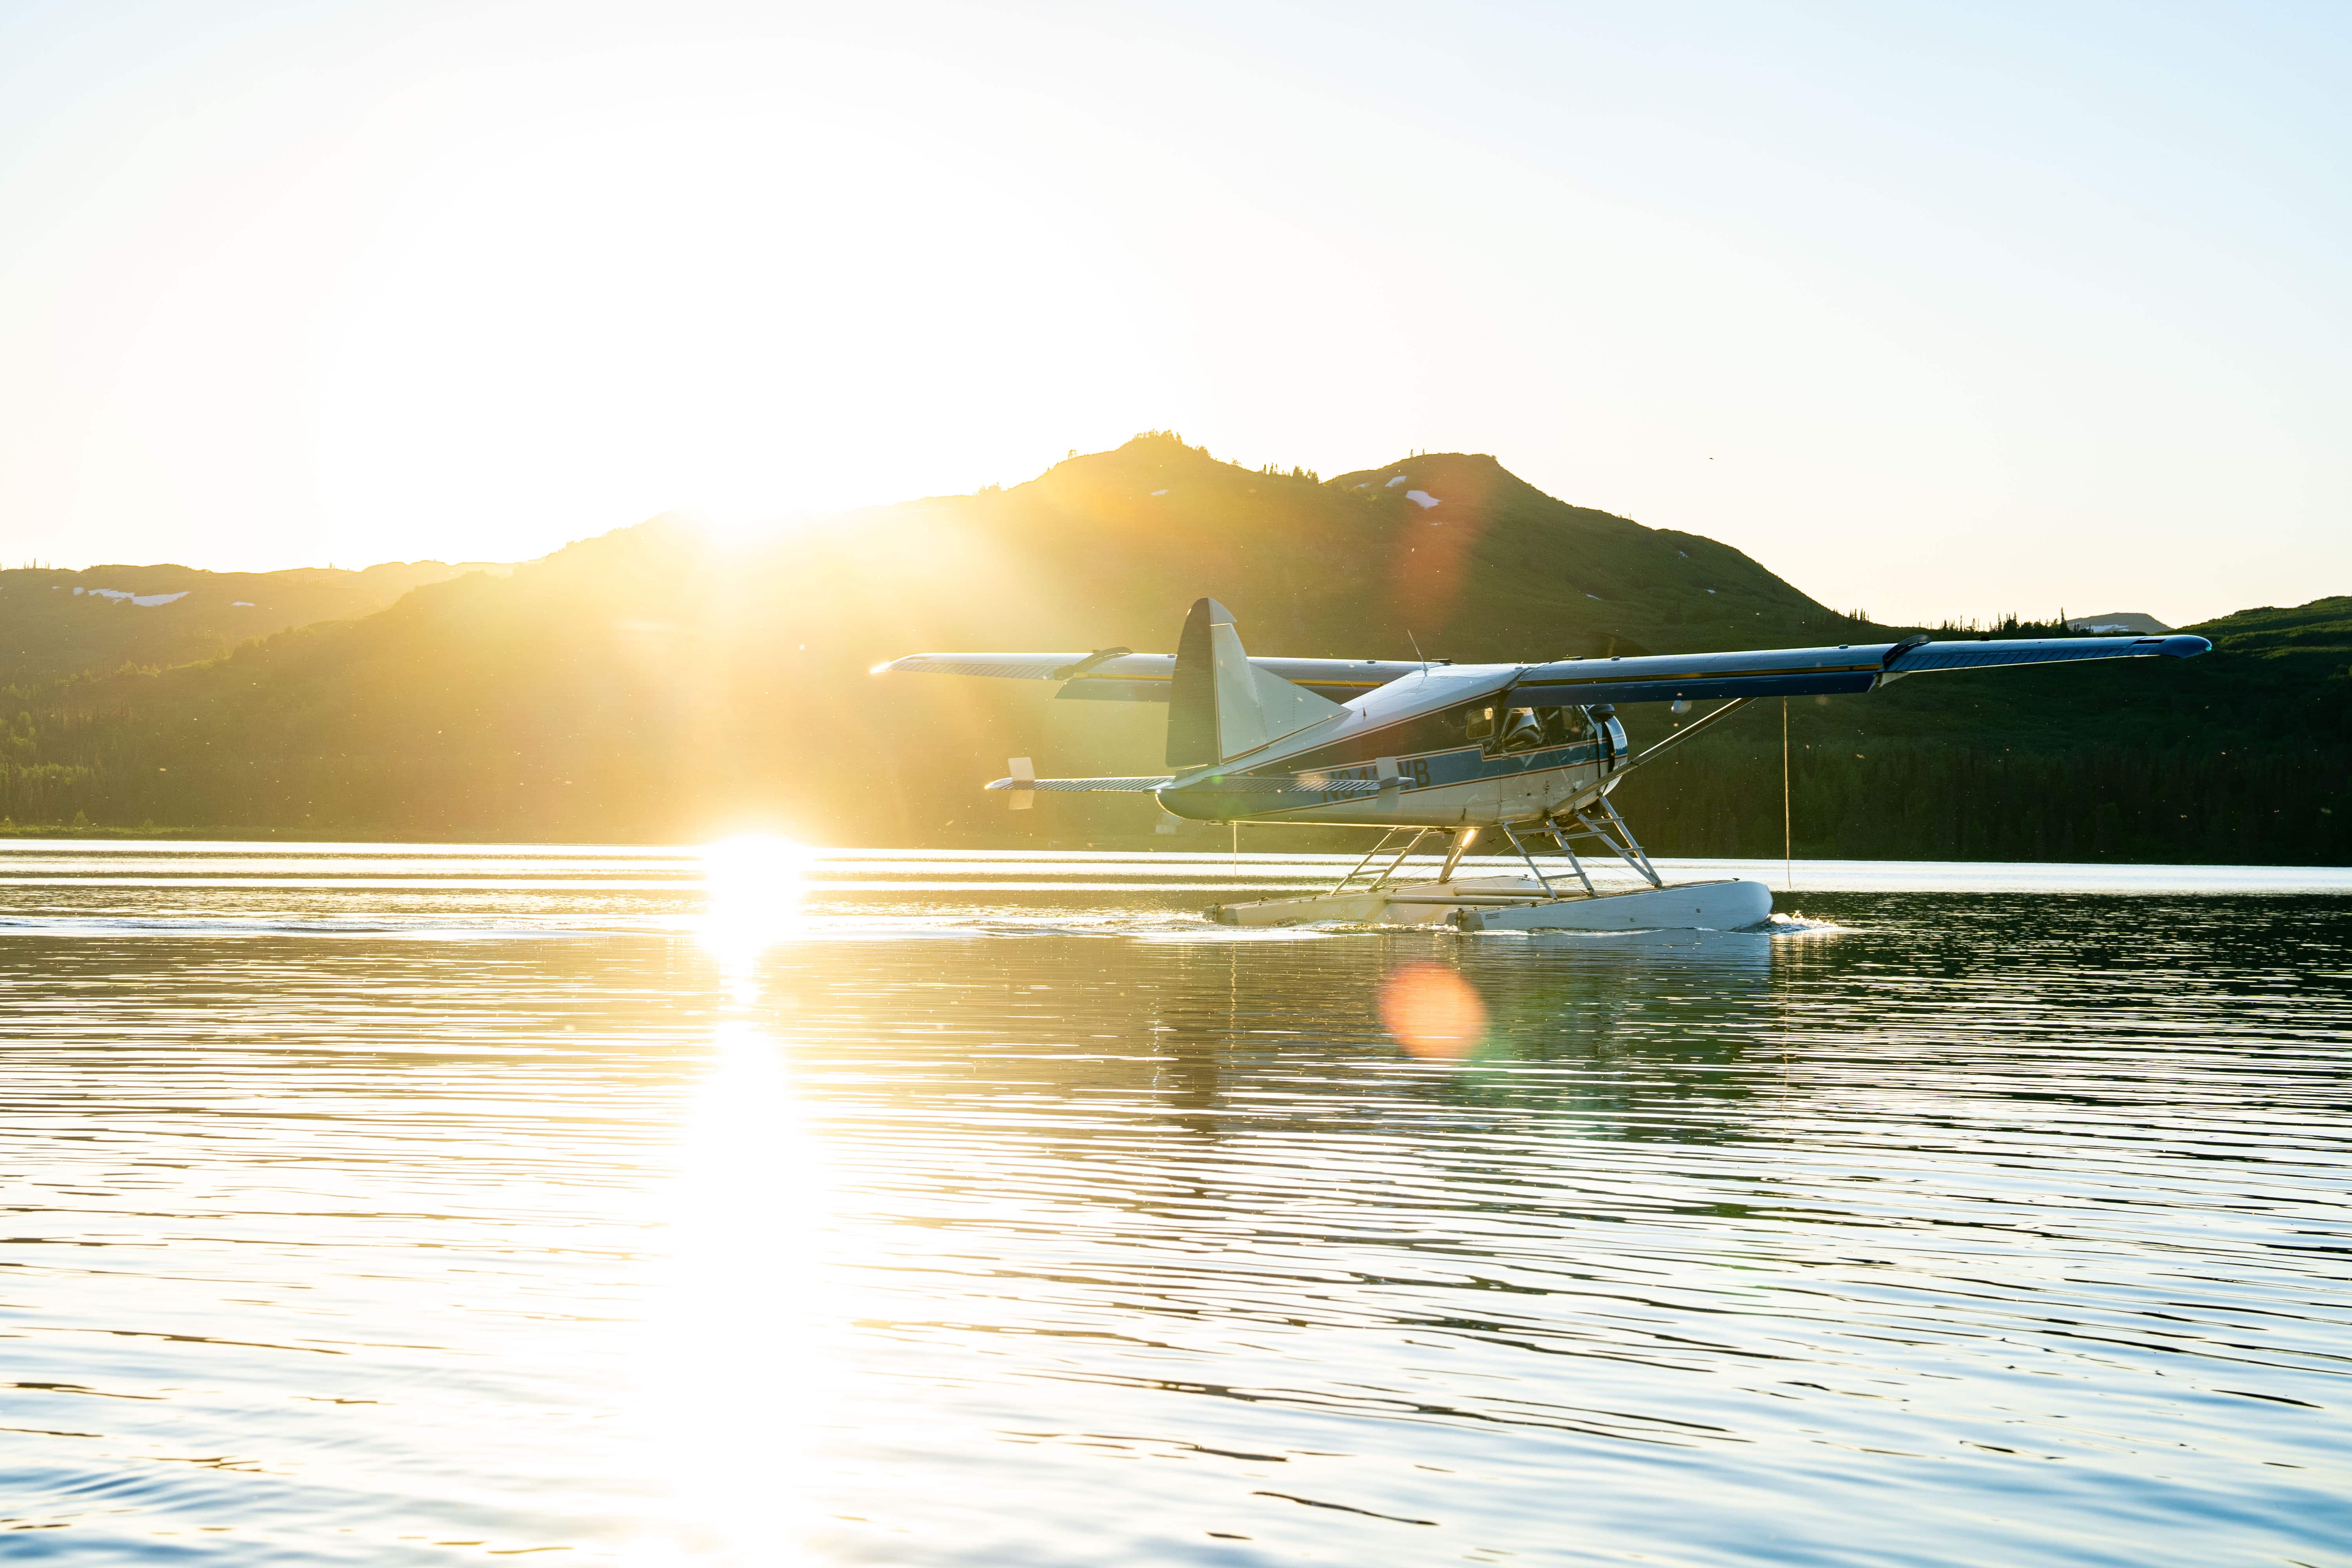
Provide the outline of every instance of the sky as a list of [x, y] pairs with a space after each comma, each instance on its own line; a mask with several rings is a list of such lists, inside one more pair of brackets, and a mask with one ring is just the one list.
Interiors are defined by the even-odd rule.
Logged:
[[2352, 590], [2352, 9], [2334, 4], [1904, 4], [1902, 0], [1507, 5], [723, 3], [0, 2], [0, 564], [175, 562], [235, 570], [415, 559], [520, 559], [671, 510], [738, 530], [838, 527], [842, 510], [1018, 480], [1147, 428], [1171, 428], [1227, 459], [1346, 472], [1420, 450], [1486, 452], [1552, 495], [1734, 543], [1822, 601], [1890, 622], [2142, 609], [2173, 623]]

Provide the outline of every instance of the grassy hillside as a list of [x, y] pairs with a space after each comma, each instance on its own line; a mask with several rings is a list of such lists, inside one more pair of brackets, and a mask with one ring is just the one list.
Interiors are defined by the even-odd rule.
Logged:
[[[873, 510], [753, 548], [720, 549], [689, 528], [661, 521], [577, 544], [502, 578], [477, 575], [421, 586], [373, 616], [295, 629], [202, 663], [19, 684], [1, 710], [0, 814], [19, 822], [154, 823], [420, 837], [678, 838], [758, 826], [841, 842], [1071, 842], [1151, 829], [1149, 801], [1059, 798], [1017, 818], [975, 788], [1015, 752], [1067, 773], [1156, 768], [1161, 709], [1052, 702], [1045, 684], [869, 677], [871, 664], [906, 652], [961, 648], [1171, 649], [1189, 600], [1212, 592], [1233, 606], [1254, 652], [1485, 659], [1875, 639], [1895, 634], [1834, 615], [1734, 549], [1544, 497], [1483, 456], [1438, 455], [1334, 479], [1245, 470], [1158, 435], [1063, 464], [1027, 485]], [[2342, 739], [2345, 602], [2233, 618], [2220, 654], [2189, 665], [1937, 677], [1799, 711], [1801, 826], [1814, 851], [1929, 854], [1950, 817], [1988, 854], [2022, 853], [2010, 810], [1980, 811], [1973, 790], [2031, 792], [2023, 766], [2122, 768], [2147, 798], [2200, 797], [2154, 853], [2254, 857], [2205, 822], [2231, 789], [2161, 759], [2206, 759], [2224, 732], [2265, 757]], [[1767, 850], [1779, 846], [1778, 727], [1758, 713], [1626, 794], [1659, 849]], [[2049, 854], [2140, 853], [2138, 838], [2094, 836], [2107, 774], [2060, 773], [2046, 807], [2074, 837], [2042, 833]], [[1663, 733], [1670, 721], [1654, 710], [1628, 711], [1638, 739]], [[2233, 781], [2256, 779], [2242, 758], [2217, 765]]]

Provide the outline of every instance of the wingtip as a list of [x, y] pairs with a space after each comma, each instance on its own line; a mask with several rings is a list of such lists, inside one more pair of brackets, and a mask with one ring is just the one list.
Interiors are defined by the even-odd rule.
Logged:
[[2191, 658], [2211, 651], [2212, 644], [2209, 639], [2191, 634], [2175, 634], [2165, 638], [2159, 651], [2168, 656], [2179, 658]]

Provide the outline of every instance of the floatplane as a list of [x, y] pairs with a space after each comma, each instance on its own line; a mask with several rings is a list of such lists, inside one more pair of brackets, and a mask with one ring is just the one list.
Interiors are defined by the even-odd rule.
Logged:
[[[2192, 658], [2211, 646], [2195, 635], [1937, 641], [1923, 634], [1888, 644], [1471, 665], [1445, 661], [1260, 658], [1246, 654], [1229, 610], [1206, 597], [1193, 604], [1172, 657], [1109, 647], [1088, 653], [924, 653], [877, 664], [875, 674], [928, 673], [1060, 682], [1058, 700], [1167, 703], [1166, 774], [1133, 777], [1038, 778], [1029, 758], [1011, 758], [1009, 775], [986, 784], [1026, 808], [1039, 793], [1149, 793], [1170, 816], [1210, 824], [1280, 823], [1383, 828], [1380, 841], [1327, 892], [1218, 906], [1205, 913], [1231, 925], [1449, 922], [1460, 931], [1743, 929], [1770, 918], [1770, 889], [1746, 879], [1667, 884], [1610, 797], [1630, 773], [1760, 698], [1864, 693], [1919, 673], [2153, 656]], [[1678, 715], [1703, 700], [1720, 704], [1636, 752], [1616, 707], [1664, 701]], [[1463, 857], [1483, 831], [1496, 834], [1526, 867], [1528, 876], [1459, 878]], [[1443, 868], [1433, 879], [1408, 880], [1407, 858], [1433, 835], [1444, 840]], [[1620, 860], [1642, 884], [1628, 890], [1603, 890], [1586, 861]], [[1534, 853], [1549, 839], [1549, 872]]]

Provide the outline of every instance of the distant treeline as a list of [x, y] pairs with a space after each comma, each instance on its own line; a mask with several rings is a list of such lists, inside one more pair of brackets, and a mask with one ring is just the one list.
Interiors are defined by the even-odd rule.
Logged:
[[[2205, 748], [2096, 744], [2064, 753], [2021, 752], [1879, 737], [1863, 752], [1800, 742], [1791, 752], [1789, 783], [1794, 851], [1800, 858], [2352, 864], [2351, 746], [2253, 754]], [[634, 840], [671, 837], [696, 816], [701, 785], [686, 758], [604, 757], [592, 769], [518, 750], [438, 755], [187, 755], [128, 721], [54, 713], [39, 723], [19, 710], [0, 767], [0, 830], [40, 826], [233, 829], [260, 825], [303, 834], [406, 838]], [[1782, 851], [1781, 754], [1774, 734], [1702, 738], [1629, 778], [1615, 799], [1655, 854], [1768, 858]], [[844, 839], [1013, 845], [1048, 837], [1072, 842], [1149, 835], [1152, 816], [1139, 801], [1065, 796], [1019, 818], [994, 809], [959, 775], [932, 803], [910, 812], [898, 795], [791, 804], [803, 819], [823, 815]], [[34, 750], [71, 755], [72, 761], [23, 761]]]
[[[1883, 741], [1864, 756], [1799, 750], [1790, 760], [1789, 792], [1794, 853], [1801, 858], [2294, 864], [2352, 864], [2352, 817], [2345, 790], [2352, 747], [2285, 754], [2229, 754], [2201, 748], [2139, 749], [2104, 744], [2057, 755]], [[1703, 755], [1666, 756], [1628, 779], [1616, 798], [1657, 854], [1769, 858], [1782, 850], [1782, 787], [1780, 750]]]

